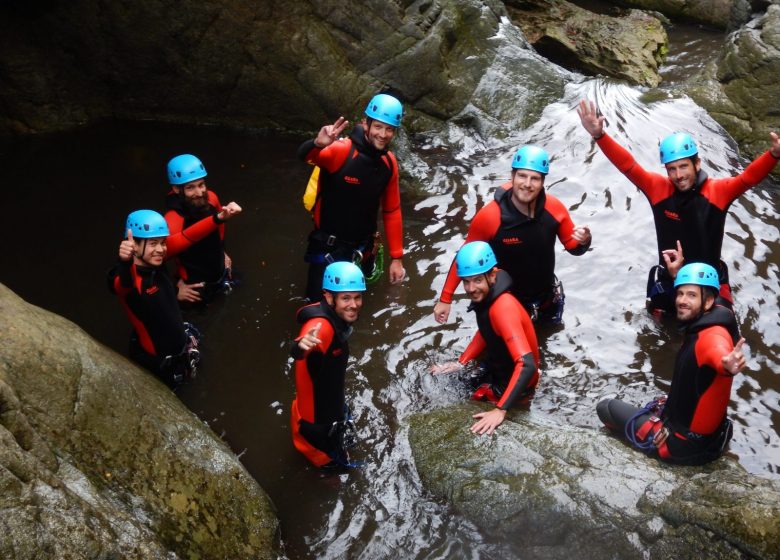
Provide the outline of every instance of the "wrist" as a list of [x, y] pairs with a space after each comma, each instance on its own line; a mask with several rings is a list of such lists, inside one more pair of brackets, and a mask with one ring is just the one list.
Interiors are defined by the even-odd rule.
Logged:
[[592, 135], [592, 138], [597, 141], [601, 139], [605, 134], [602, 130], [601, 132], [595, 135]]
[[775, 154], [775, 152], [774, 151], [770, 149], [769, 152], [771, 156], [777, 160], [780, 160], [780, 154]]

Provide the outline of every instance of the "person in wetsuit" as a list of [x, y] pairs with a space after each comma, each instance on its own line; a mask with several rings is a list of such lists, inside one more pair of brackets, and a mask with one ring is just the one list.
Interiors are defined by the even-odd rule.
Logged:
[[177, 300], [176, 291], [163, 265], [167, 253], [166, 238], [169, 233], [167, 224], [162, 215], [151, 210], [138, 210], [129, 215], [126, 222], [126, 237], [119, 245], [119, 262], [109, 273], [109, 287], [119, 298], [133, 328], [131, 337], [129, 355], [137, 363], [156, 374], [171, 387], [194, 375], [199, 361], [198, 345], [199, 333], [193, 326], [183, 321]]
[[216, 194], [208, 188], [205, 179], [207, 172], [201, 161], [191, 154], [182, 154], [171, 159], [167, 166], [167, 173], [171, 189], [166, 197], [166, 219], [170, 232], [168, 240], [168, 252], [170, 257], [176, 257], [178, 299], [189, 304], [207, 303], [220, 293], [230, 291], [233, 285], [232, 261], [224, 249], [224, 222], [241, 212], [241, 207], [233, 201], [222, 207]]
[[[496, 190], [493, 200], [476, 213], [471, 223], [465, 243], [479, 240], [488, 242], [494, 250], [500, 268], [508, 272], [512, 280], [512, 293], [523, 305], [535, 322], [540, 319], [557, 324], [562, 322], [564, 299], [563, 287], [555, 275], [555, 238], [559, 239], [571, 255], [582, 255], [589, 249], [592, 237], [589, 227], [575, 227], [565, 206], [555, 197], [545, 192], [543, 185], [549, 170], [549, 155], [542, 148], [528, 145], [518, 149], [512, 161], [511, 179]], [[434, 319], [440, 323], [446, 322], [449, 316], [453, 294], [458, 284], [454, 261], [451, 266], [439, 299], [434, 308]]]
[[675, 133], [663, 139], [659, 147], [660, 162], [666, 167], [666, 176], [646, 171], [635, 160], [632, 155], [607, 134], [604, 129], [605, 116], [601, 116], [592, 100], [581, 100], [578, 110], [582, 125], [610, 161], [647, 197], [653, 213], [657, 240], [658, 264], [649, 271], [647, 289], [647, 305], [649, 310], [657, 314], [675, 312], [675, 292], [672, 285], [673, 281], [664, 258], [664, 251], [674, 249], [679, 241], [688, 261], [707, 263], [718, 270], [721, 296], [732, 303], [727, 266], [721, 259], [721, 253], [726, 215], [730, 206], [735, 199], [768, 176], [780, 158], [780, 137], [771, 131], [771, 148], [751, 163], [737, 177], [712, 179], [702, 170], [697, 147], [692, 137], [685, 133]]
[[338, 140], [339, 134], [350, 124], [341, 116], [332, 125], [323, 126], [315, 139], [304, 142], [298, 150], [299, 158], [320, 168], [316, 198], [312, 211], [314, 230], [310, 233], [304, 260], [309, 263], [306, 296], [311, 302], [319, 301], [323, 295], [320, 289], [324, 268], [331, 262], [348, 261], [357, 263], [367, 277], [372, 276], [378, 244], [377, 237], [377, 214], [381, 205], [386, 239], [390, 252], [389, 279], [394, 284], [401, 282], [406, 274], [403, 265], [403, 237], [398, 164], [394, 154], [387, 149], [403, 117], [403, 106], [394, 96], [379, 94], [370, 99], [363, 121], [353, 129], [348, 138]]
[[685, 338], [677, 355], [668, 397], [658, 399], [640, 409], [617, 399], [605, 399], [597, 404], [597, 415], [607, 427], [624, 436], [637, 447], [666, 461], [680, 464], [697, 465], [712, 461], [722, 454], [732, 435], [732, 428], [727, 413], [733, 377], [745, 367], [745, 360], [742, 350], [744, 339], [740, 338], [734, 314], [727, 302], [718, 296], [720, 282], [717, 270], [707, 263], [691, 263], [681, 267], [674, 281], [676, 292], [676, 316], [685, 327]]
[[355, 432], [350, 413], [345, 401], [345, 378], [349, 355], [348, 339], [352, 331], [352, 325], [358, 318], [366, 285], [363, 273], [354, 263], [338, 262], [326, 266], [322, 280], [323, 300], [300, 308], [296, 318], [302, 325], [299, 336], [292, 342], [291, 353], [294, 360], [296, 395], [291, 408], [291, 422], [293, 445], [316, 467], [348, 467], [357, 466], [349, 458], [348, 450], [355, 444]]
[[511, 292], [512, 279], [507, 272], [498, 269], [495, 255], [490, 245], [482, 240], [465, 244], [457, 253], [455, 261], [457, 273], [471, 302], [468, 310], [476, 312], [478, 331], [458, 361], [433, 365], [431, 372], [436, 374], [456, 371], [486, 352], [481, 382], [470, 398], [495, 403], [496, 407], [488, 412], [481, 412], [474, 415], [476, 421], [471, 428], [473, 434], [492, 434], [503, 421], [509, 408], [528, 401], [533, 395], [539, 380], [539, 349], [533, 324], [529, 315]]

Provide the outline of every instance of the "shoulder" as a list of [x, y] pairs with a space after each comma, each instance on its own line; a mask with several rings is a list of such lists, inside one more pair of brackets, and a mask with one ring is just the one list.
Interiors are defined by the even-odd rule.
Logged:
[[208, 192], [208, 201], [210, 205], [216, 207], [220, 207], [221, 205], [219, 199], [217, 195], [214, 191], [209, 189]]
[[557, 198], [549, 193], [545, 193], [545, 209], [556, 221], [560, 222], [569, 216], [569, 212], [563, 203]]

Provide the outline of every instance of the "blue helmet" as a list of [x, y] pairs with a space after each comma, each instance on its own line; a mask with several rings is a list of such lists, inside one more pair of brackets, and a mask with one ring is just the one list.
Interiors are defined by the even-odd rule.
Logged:
[[181, 185], [207, 176], [206, 170], [201, 161], [196, 156], [189, 154], [182, 154], [171, 159], [168, 163], [167, 170], [170, 185]]
[[162, 215], [155, 211], [151, 210], [137, 210], [128, 215], [124, 233], [126, 239], [127, 229], [131, 230], [133, 237], [141, 239], [164, 237], [169, 236], [169, 231], [167, 223]]
[[714, 288], [716, 291], [720, 289], [720, 284], [718, 274], [714, 267], [708, 264], [702, 263], [691, 263], [684, 266], [679, 270], [674, 283], [675, 288], [681, 285], [690, 284]]
[[549, 155], [545, 150], [536, 146], [527, 145], [518, 149], [512, 161], [512, 169], [525, 169], [535, 171], [545, 175], [549, 173]]
[[660, 161], [664, 165], [670, 162], [698, 155], [698, 149], [696, 144], [692, 137], [686, 133], [675, 133], [668, 136], [662, 140], [659, 147]]
[[324, 271], [322, 289], [332, 292], [362, 292], [366, 290], [366, 285], [364, 276], [360, 268], [352, 262], [335, 262], [328, 265]]
[[461, 278], [472, 276], [487, 272], [493, 269], [497, 264], [497, 260], [491, 247], [487, 242], [481, 241], [475, 241], [466, 244], [459, 250], [456, 256], [457, 275]]
[[394, 127], [399, 127], [403, 116], [403, 107], [399, 100], [392, 96], [387, 94], [377, 94], [369, 102], [365, 110], [365, 115], [370, 118], [377, 120]]

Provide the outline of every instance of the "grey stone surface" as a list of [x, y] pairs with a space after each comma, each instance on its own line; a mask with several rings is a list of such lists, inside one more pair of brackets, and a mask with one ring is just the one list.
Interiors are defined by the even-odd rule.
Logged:
[[588, 558], [616, 558], [625, 559], [653, 557], [697, 558], [740, 558], [745, 556], [770, 559], [780, 558], [780, 483], [747, 474], [734, 460], [722, 458], [704, 467], [675, 467], [651, 459], [602, 431], [562, 426], [523, 411], [513, 412], [493, 436], [476, 437], [469, 432], [472, 414], [484, 408], [483, 404], [465, 403], [409, 417], [409, 436], [416, 467], [426, 488], [451, 504], [487, 534], [512, 543], [529, 559], [569, 557], [585, 553]]
[[226, 446], [159, 381], [97, 342], [70, 321], [28, 304], [0, 283], [0, 513], [0, 559], [75, 559], [276, 558], [279, 544], [278, 523], [272, 502]]

